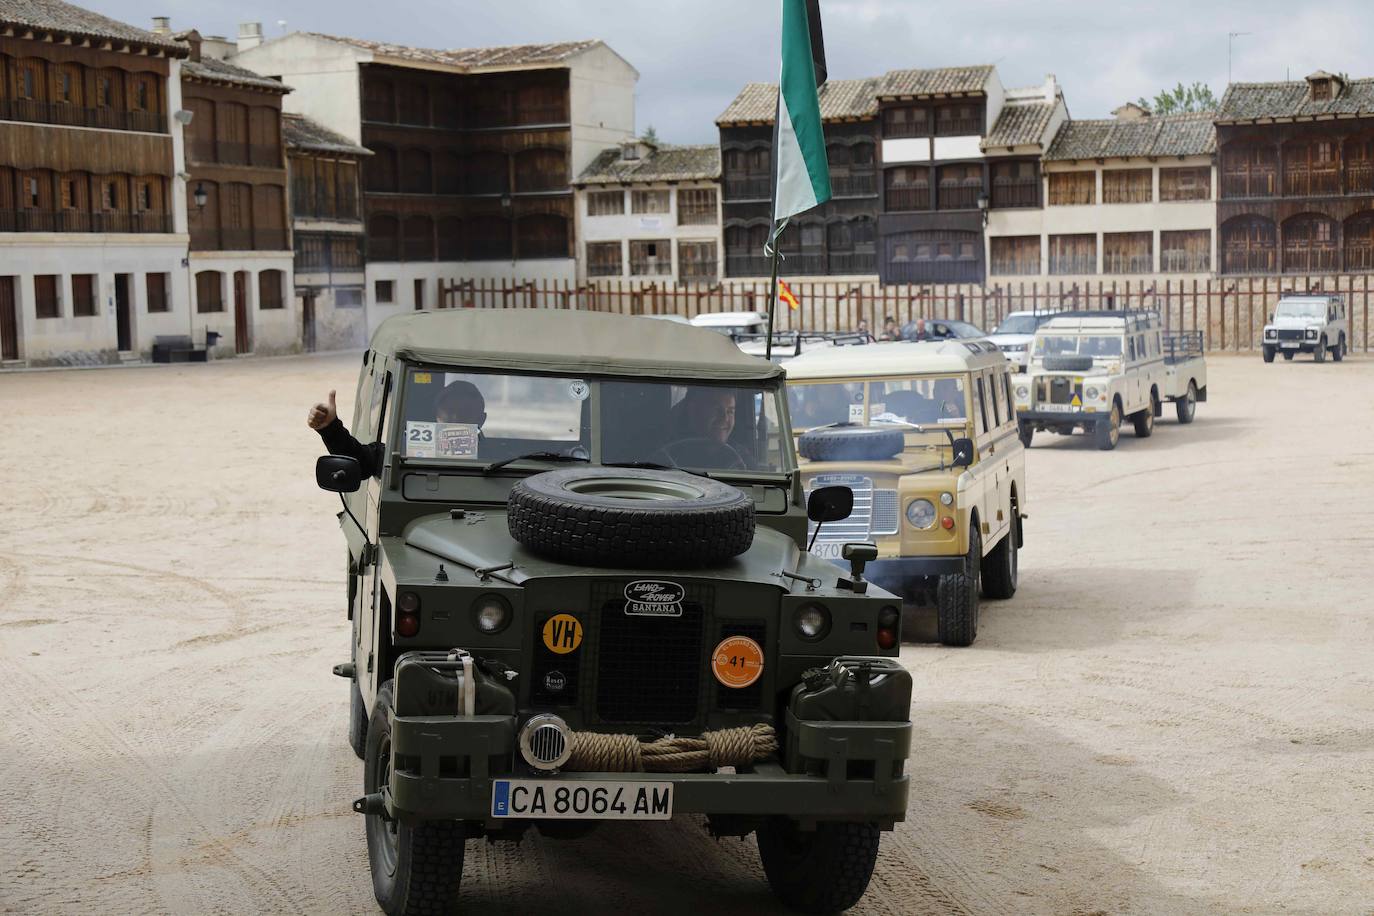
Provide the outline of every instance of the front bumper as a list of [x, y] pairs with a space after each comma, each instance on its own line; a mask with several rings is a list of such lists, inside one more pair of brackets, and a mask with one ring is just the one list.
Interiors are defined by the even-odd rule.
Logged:
[[887, 558], [869, 562], [865, 568], [864, 576], [879, 587], [909, 600], [913, 598], [912, 592], [925, 584], [922, 580], [935, 578], [943, 575], [964, 573], [967, 563], [962, 555], [949, 556], [931, 556]]
[[1101, 411], [1086, 411], [1082, 409], [1067, 411], [1017, 410], [1017, 421], [1024, 423], [1039, 424], [1059, 426], [1092, 426], [1101, 421], [1105, 421], [1109, 415], [1105, 409]]
[[[803, 721], [788, 712], [786, 749], [780, 757], [759, 762], [750, 773], [586, 773], [533, 774], [539, 778], [563, 781], [671, 782], [674, 786], [674, 813], [760, 815], [787, 815], [800, 820], [868, 820], [889, 826], [905, 817], [910, 778], [902, 771], [911, 743], [911, 722]], [[530, 776], [527, 772], [510, 772], [517, 719], [503, 716], [441, 717], [394, 717], [392, 721], [393, 763], [390, 785], [382, 792], [388, 815], [402, 820], [453, 819], [482, 822], [495, 829], [508, 820], [490, 818], [493, 778]], [[855, 779], [848, 776], [855, 762], [872, 777]]]

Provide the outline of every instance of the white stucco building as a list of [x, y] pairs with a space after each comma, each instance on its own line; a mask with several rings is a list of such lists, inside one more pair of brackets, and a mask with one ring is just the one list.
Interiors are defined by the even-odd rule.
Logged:
[[575, 183], [578, 245], [579, 281], [625, 278], [671, 282], [716, 282], [721, 274], [720, 152], [717, 146], [662, 146], [636, 139], [603, 151], [582, 172]]

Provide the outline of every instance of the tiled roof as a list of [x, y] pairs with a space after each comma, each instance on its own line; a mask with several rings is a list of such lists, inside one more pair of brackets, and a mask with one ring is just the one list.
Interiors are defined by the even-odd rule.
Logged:
[[1138, 120], [1082, 120], [1065, 122], [1044, 155], [1045, 160], [1084, 160], [1104, 158], [1211, 155], [1216, 149], [1212, 112], [1177, 115], [1158, 115]]
[[882, 85], [878, 93], [879, 97], [910, 96], [979, 92], [984, 91], [994, 69], [990, 64], [970, 67], [898, 70], [890, 71], [882, 78]]
[[982, 142], [983, 149], [1024, 145], [1037, 145], [1045, 141], [1044, 135], [1056, 108], [1056, 103], [1038, 102], [1004, 105], [992, 129]]
[[719, 147], [712, 145], [695, 146], [661, 146], [638, 160], [622, 160], [620, 148], [604, 150], [586, 167], [576, 180], [576, 184], [615, 183], [623, 182], [632, 183], [692, 180], [712, 180], [720, 178], [721, 168]]
[[[869, 78], [853, 80], [830, 80], [821, 86], [818, 94], [822, 120], [836, 120], [874, 117], [877, 112], [876, 92], [882, 80]], [[752, 122], [772, 122], [776, 113], [778, 85], [770, 83], [748, 83], [740, 92], [725, 111], [716, 120], [717, 125]]]
[[1223, 96], [1217, 116], [1217, 122], [1245, 121], [1274, 118], [1304, 118], [1339, 115], [1374, 115], [1374, 79], [1358, 79], [1346, 82], [1338, 98], [1325, 100], [1312, 100], [1309, 93], [1310, 87], [1307, 81], [1231, 84]]
[[600, 44], [600, 40], [587, 40], [555, 43], [460, 49], [428, 49], [312, 32], [303, 33], [318, 38], [349, 45], [386, 57], [423, 63], [437, 63], [470, 70], [514, 68], [558, 64]]
[[282, 131], [284, 144], [288, 150], [299, 150], [364, 156], [371, 155], [371, 151], [328, 129], [303, 115], [283, 112], [282, 117]]
[[130, 42], [163, 50], [176, 57], [186, 57], [187, 49], [169, 39], [60, 0], [0, 0], [0, 24], [10, 24], [60, 32], [70, 35]]
[[230, 83], [275, 91], [285, 94], [292, 90], [278, 80], [268, 78], [241, 67], [218, 59], [203, 58], [199, 61], [184, 61], [181, 67], [183, 76], [211, 82]]

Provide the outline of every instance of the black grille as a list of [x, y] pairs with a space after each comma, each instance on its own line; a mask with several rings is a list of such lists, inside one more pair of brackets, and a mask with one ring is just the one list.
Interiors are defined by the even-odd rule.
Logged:
[[602, 722], [673, 725], [693, 722], [697, 718], [704, 658], [703, 630], [713, 591], [707, 586], [687, 586], [680, 617], [637, 616], [625, 614], [624, 588], [627, 582], [594, 584], [592, 591], [592, 606], [601, 608], [597, 662], [596, 714]]
[[1277, 337], [1281, 340], [1302, 340], [1304, 335], [1304, 330], [1299, 328], [1279, 328], [1277, 331]]
[[[715, 706], [720, 711], [754, 711], [760, 708], [763, 694], [764, 679], [767, 675], [767, 666], [758, 680], [748, 687], [740, 688], [730, 688], [714, 680], [716, 693]], [[745, 636], [755, 641], [763, 650], [767, 659], [766, 625], [762, 622], [749, 622], [727, 622], [722, 625], [720, 631], [720, 640], [735, 636]]]
[[1054, 404], [1070, 404], [1076, 394], [1081, 398], [1081, 386], [1077, 385], [1068, 376], [1052, 376], [1047, 379], [1042, 379], [1042, 385], [1047, 386], [1047, 397], [1042, 399]]
[[[529, 681], [530, 699], [535, 706], [573, 706], [578, 704], [580, 680], [580, 662], [583, 652], [577, 651], [561, 655], [549, 651], [540, 635], [547, 620], [554, 615], [551, 613], [537, 616], [534, 622], [533, 639], [533, 666]], [[586, 618], [579, 618], [585, 630]], [[560, 685], [562, 689], [551, 689]]]

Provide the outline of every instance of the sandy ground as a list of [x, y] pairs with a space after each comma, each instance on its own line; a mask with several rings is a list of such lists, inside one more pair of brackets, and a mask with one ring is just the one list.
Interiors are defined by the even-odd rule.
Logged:
[[[979, 642], [969, 650], [910, 644], [902, 653], [916, 680], [910, 820], [885, 838], [875, 878], [858, 911], [876, 913], [1366, 913], [1374, 911], [1374, 601], [1369, 584], [1374, 545], [1374, 362], [1263, 364], [1257, 358], [1212, 360], [1212, 397], [1191, 429], [1161, 421], [1154, 438], [1100, 454], [1085, 439], [1042, 436], [1028, 459], [1032, 492], [1021, 590], [1014, 601], [985, 606]], [[361, 766], [345, 745], [347, 684], [329, 673], [347, 654], [341, 539], [332, 502], [311, 480], [318, 441], [302, 424], [307, 404], [333, 386], [351, 416], [355, 355], [119, 370], [0, 375], [0, 680], [9, 696], [0, 724], [0, 911], [30, 913], [374, 913], [361, 820], [347, 809], [361, 787]], [[775, 912], [751, 841], [714, 841], [685, 817], [665, 826], [612, 825], [576, 842], [528, 837], [519, 847], [469, 842], [463, 903], [472, 913]]]

